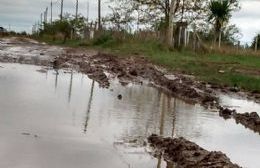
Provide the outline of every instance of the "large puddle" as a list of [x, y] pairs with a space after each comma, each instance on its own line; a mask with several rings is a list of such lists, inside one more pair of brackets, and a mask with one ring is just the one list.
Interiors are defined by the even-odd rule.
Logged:
[[[166, 163], [160, 158], [155, 158], [148, 153], [144, 141], [150, 134], [155, 133], [165, 136], [182, 136], [209, 150], [216, 150], [224, 152], [234, 162], [244, 167], [256, 168], [260, 167], [260, 135], [248, 129], [241, 125], [237, 125], [234, 120], [225, 120], [216, 113], [205, 109], [201, 106], [188, 104], [178, 99], [172, 98], [151, 87], [131, 84], [123, 88], [117, 81], [112, 82], [110, 89], [99, 88], [98, 84], [89, 79], [84, 75], [76, 73], [67, 73], [60, 71], [58, 75], [55, 71], [39, 72], [40, 67], [15, 64], [0, 64], [0, 167], [7, 168], [81, 168], [85, 167], [94, 168], [160, 168], [166, 168]], [[122, 100], [118, 99], [118, 94], [122, 94]], [[226, 97], [227, 101], [233, 101]]]

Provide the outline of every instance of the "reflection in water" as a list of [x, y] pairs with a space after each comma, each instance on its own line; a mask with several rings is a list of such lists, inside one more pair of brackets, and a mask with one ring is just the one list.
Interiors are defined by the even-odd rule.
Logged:
[[159, 154], [158, 159], [157, 168], [161, 168], [162, 157], [162, 153], [160, 153], [160, 156]]
[[163, 94], [162, 93], [160, 99], [161, 97], [161, 106], [160, 104], [161, 108], [161, 112], [160, 123], [160, 128], [159, 131], [160, 129], [159, 135], [163, 136], [164, 134], [164, 124], [165, 110], [165, 95]]
[[223, 94], [221, 94], [219, 95], [220, 99], [220, 104], [225, 107], [232, 108], [230, 109], [235, 109], [238, 113], [253, 112], [257, 112], [260, 116], [260, 103], [256, 103], [255, 101], [251, 100], [247, 100], [244, 98], [237, 97]]
[[48, 78], [48, 71], [46, 71], [45, 75], [46, 73], [46, 81]]
[[81, 88], [83, 86], [84, 76], [84, 74], [81, 74]]
[[[164, 94], [160, 94], [160, 105], [161, 111], [160, 109], [161, 113], [160, 120], [159, 135], [163, 136], [164, 132], [164, 122], [165, 110], [165, 106], [164, 102], [165, 102], [164, 98], [165, 96]], [[162, 153], [160, 153], [158, 157], [158, 159], [157, 168], [161, 168], [162, 157]]]
[[70, 82], [68, 96], [68, 101], [70, 104], [72, 92], [73, 76], [73, 70], [71, 70]]
[[172, 112], [172, 119], [173, 117], [172, 121], [173, 119], [172, 126], [172, 132], [171, 136], [172, 138], [175, 137], [175, 131], [173, 130], [175, 130], [176, 116], [176, 98], [173, 98], [174, 100], [173, 104], [172, 102], [173, 106], [172, 108], [170, 106], [170, 110], [171, 108], [172, 110], [173, 114]]
[[55, 92], [57, 90], [58, 80], [59, 71], [56, 69], [55, 70]]
[[[178, 99], [172, 98], [151, 87], [135, 85], [134, 84], [123, 87], [115, 81], [111, 83], [111, 90], [95, 87], [94, 81], [81, 74], [74, 73], [68, 74], [61, 72], [57, 74], [50, 70], [47, 82], [44, 75], [35, 71], [39, 68], [32, 66], [26, 66], [14, 64], [4, 64], [0, 71], [0, 87], [1, 91], [0, 98], [0, 167], [8, 168], [25, 167], [57, 167], [68, 168], [75, 167], [79, 168], [88, 167], [101, 168], [105, 167], [112, 168], [151, 168], [155, 167], [166, 168], [172, 168], [177, 165], [165, 162], [162, 156], [154, 158], [147, 153], [148, 147], [143, 143], [150, 134], [155, 133], [171, 137], [178, 137], [182, 136], [209, 150], [223, 151], [234, 162], [238, 163], [242, 166], [256, 168], [260, 167], [259, 157], [260, 153], [260, 136], [230, 120], [225, 120], [219, 117], [217, 113], [205, 109], [198, 105], [190, 105]], [[37, 139], [32, 136], [20, 135], [24, 132], [40, 135]], [[124, 95], [122, 100], [117, 99], [118, 94]], [[70, 81], [70, 86], [68, 92], [68, 81]], [[78, 115], [70, 115], [76, 111]], [[73, 88], [73, 100], [71, 97]], [[55, 86], [56, 91], [52, 92]]]
[[95, 82], [93, 79], [91, 86], [90, 94], [86, 113], [86, 118], [84, 128], [84, 133], [88, 132], [87, 131], [88, 124], [89, 120], [91, 107], [93, 96]]
[[[161, 105], [160, 103], [161, 109], [161, 115], [160, 122], [159, 135], [163, 136], [164, 134], [165, 114], [167, 110], [171, 111], [171, 98], [164, 94], [159, 94], [161, 95], [160, 98]], [[162, 162], [163, 156], [162, 158], [162, 153], [160, 153], [160, 156], [159, 154], [158, 159], [157, 168], [162, 168]], [[174, 168], [174, 167], [173, 163], [166, 161], [166, 168]], [[174, 116], [175, 114], [173, 113], [173, 121], [172, 126], [173, 124], [172, 133], [172, 137], [174, 133], [175, 116]], [[175, 108], [174, 110], [174, 107], [172, 111], [174, 112]], [[165, 108], [166, 107], [168, 108]]]

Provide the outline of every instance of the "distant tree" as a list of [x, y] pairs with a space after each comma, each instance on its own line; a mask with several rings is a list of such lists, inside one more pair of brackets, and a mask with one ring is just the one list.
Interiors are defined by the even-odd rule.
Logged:
[[27, 36], [27, 35], [26, 31], [23, 31], [19, 34], [22, 36]]
[[61, 19], [63, 20], [60, 20], [56, 22], [55, 23], [55, 27], [58, 32], [63, 34], [64, 37], [63, 42], [64, 44], [66, 41], [70, 36], [73, 28], [69, 21], [65, 19]]
[[[228, 45], [236, 45], [238, 44], [240, 39], [242, 36], [241, 32], [240, 31], [237, 26], [233, 24], [230, 24], [223, 27], [221, 33], [221, 39], [222, 43], [224, 43]], [[206, 25], [202, 24], [204, 25], [200, 25], [199, 29], [197, 29], [197, 33], [198, 33], [202, 40], [206, 41], [210, 41], [215, 40], [215, 31], [214, 26], [212, 29], [212, 26], [208, 24]]]
[[[141, 25], [147, 29], [149, 26], [155, 30], [160, 31], [163, 38], [167, 43], [171, 42], [174, 25], [174, 23], [182, 21], [190, 23], [195, 22], [199, 19], [206, 17], [206, 9], [208, 0], [153, 0], [131, 0], [133, 1], [125, 0], [109, 0], [115, 4], [112, 5], [118, 21], [124, 20], [124, 15], [119, 15], [123, 12], [121, 11], [125, 9], [125, 13], [131, 13], [131, 20], [136, 23], [133, 25]], [[122, 8], [122, 4], [125, 6]]]
[[112, 28], [116, 28], [118, 30], [122, 30], [127, 28], [125, 27], [131, 27], [135, 20], [133, 7], [131, 3], [127, 2], [120, 2], [122, 1], [118, 2], [116, 6], [113, 7], [111, 6], [108, 7], [113, 11], [111, 13], [106, 16], [103, 20], [107, 23], [111, 25]]
[[44, 23], [43, 29], [41, 30], [40, 31], [40, 35], [44, 35], [45, 34], [55, 37], [56, 34], [61, 33], [63, 36], [63, 43], [67, 42], [66, 41], [70, 36], [72, 32], [76, 34], [81, 33], [82, 33], [86, 25], [85, 21], [87, 20], [83, 17], [79, 15], [77, 19], [69, 14], [65, 14], [62, 20], [56, 20], [51, 23]]
[[68, 20], [64, 19], [60, 20], [58, 20], [54, 21], [51, 25], [50, 23], [45, 23], [44, 25], [44, 29], [40, 30], [40, 35], [46, 35], [44, 34], [50, 35], [54, 37], [57, 33], [59, 33], [63, 34], [63, 43], [67, 42], [66, 41], [70, 36], [72, 30], [72, 26], [69, 22]]
[[240, 31], [236, 25], [232, 24], [231, 25], [227, 25], [224, 29], [222, 33], [222, 41], [229, 45], [237, 45], [239, 41], [239, 40], [242, 36], [241, 32]]
[[260, 50], [260, 33], [256, 35], [253, 39], [251, 46], [252, 49]]
[[221, 45], [221, 39], [222, 29], [229, 21], [232, 15], [231, 16], [232, 11], [233, 11], [239, 8], [239, 4], [237, 0], [211, 0], [209, 4], [209, 21], [212, 21], [214, 25], [215, 33], [214, 43], [216, 43], [217, 39], [219, 40], [219, 48]]

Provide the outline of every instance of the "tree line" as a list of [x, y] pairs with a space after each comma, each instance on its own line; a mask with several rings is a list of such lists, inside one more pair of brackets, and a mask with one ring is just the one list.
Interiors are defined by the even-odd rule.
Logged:
[[[62, 34], [64, 43], [69, 38], [77, 37], [85, 33], [87, 29], [92, 28], [95, 32], [99, 31], [95, 34], [103, 34], [99, 32], [115, 31], [116, 32], [122, 32], [130, 34], [137, 34], [143, 32], [150, 32], [150, 34], [155, 34], [160, 41], [169, 47], [175, 47], [178, 42], [182, 38], [186, 39], [193, 35], [199, 44], [207, 43], [207, 46], [220, 48], [223, 42], [228, 45], [236, 46], [239, 45], [239, 38], [242, 36], [238, 28], [234, 25], [230, 24], [230, 21], [232, 14], [240, 9], [239, 0], [157, 0], [109, 0], [109, 6], [111, 12], [101, 18], [100, 12], [96, 23], [95, 21], [90, 23], [88, 19], [81, 16], [77, 17], [67, 14], [60, 20], [53, 21], [52, 23], [44, 23], [43, 28], [39, 30], [38, 34], [42, 35], [46, 34], [54, 36], [58, 34]], [[252, 46], [259, 46], [260, 42], [256, 44], [260, 39], [256, 37], [252, 42]], [[96, 26], [92, 26], [96, 24], [99, 24]]]

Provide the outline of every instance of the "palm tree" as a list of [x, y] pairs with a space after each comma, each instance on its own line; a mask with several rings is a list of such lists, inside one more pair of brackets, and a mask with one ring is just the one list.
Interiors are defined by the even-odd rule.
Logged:
[[209, 21], [213, 21], [214, 23], [215, 34], [214, 43], [214, 45], [217, 40], [217, 36], [218, 36], [219, 44], [219, 48], [221, 44], [221, 31], [224, 25], [228, 22], [231, 17], [231, 13], [233, 9], [231, 6], [230, 0], [211, 0], [209, 4], [209, 9], [210, 13], [209, 17]]

